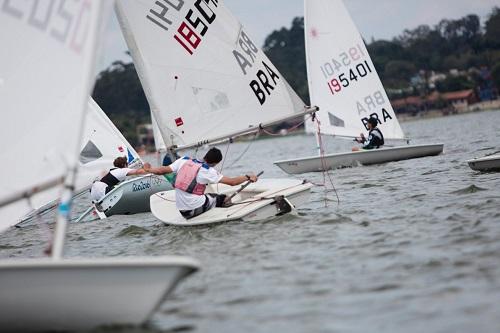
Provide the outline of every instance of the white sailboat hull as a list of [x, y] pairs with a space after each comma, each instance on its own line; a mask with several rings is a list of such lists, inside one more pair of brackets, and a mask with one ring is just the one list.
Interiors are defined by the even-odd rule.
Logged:
[[487, 156], [480, 158], [469, 160], [467, 162], [472, 170], [481, 171], [500, 171], [500, 154], [495, 154], [493, 155]]
[[68, 259], [57, 261], [48, 259], [7, 261], [0, 262], [0, 293], [1, 305], [0, 326], [5, 333], [9, 331], [86, 330], [102, 325], [125, 324], [137, 325], [147, 321], [168, 295], [180, 281], [198, 269], [199, 263], [191, 258], [170, 256], [170, 257], [88, 259], [84, 260]]
[[[287, 203], [291, 204], [291, 209], [308, 201], [312, 184], [306, 181], [286, 179], [262, 179], [257, 182], [249, 185], [244, 190], [234, 197], [232, 201], [236, 205], [226, 208], [214, 208], [194, 218], [187, 220], [180, 214], [176, 207], [175, 200], [175, 191], [168, 191], [158, 193], [150, 197], [151, 205], [151, 211], [155, 217], [167, 224], [181, 226], [192, 226], [226, 222], [237, 220], [252, 221], [261, 220], [283, 214], [283, 211], [279, 209], [276, 200], [276, 196], [284, 196]], [[212, 190], [207, 188], [206, 193], [216, 193], [230, 195], [240, 188], [240, 186], [229, 186], [220, 184], [213, 186]]]
[[114, 215], [127, 215], [141, 213], [150, 211], [150, 202], [149, 197], [158, 192], [172, 190], [172, 185], [162, 176], [157, 176], [147, 175], [128, 180], [120, 184], [99, 201], [97, 208], [93, 205], [86, 210], [77, 220], [77, 222], [89, 222], [99, 219], [103, 214], [107, 217]]
[[353, 166], [378, 164], [409, 159], [418, 158], [429, 156], [433, 156], [441, 154], [443, 150], [443, 144], [434, 144], [430, 145], [415, 145], [398, 147], [382, 148], [374, 150], [363, 150], [355, 152], [330, 154], [326, 155], [322, 158], [318, 156], [278, 161], [273, 163], [289, 174], [297, 174], [311, 172], [315, 172], [332, 169]]

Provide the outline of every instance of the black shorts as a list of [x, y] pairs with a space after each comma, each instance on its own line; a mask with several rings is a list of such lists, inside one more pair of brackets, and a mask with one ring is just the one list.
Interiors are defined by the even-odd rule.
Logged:
[[216, 202], [215, 207], [221, 207], [223, 206], [226, 195], [222, 195], [210, 193], [203, 196], [205, 196], [205, 200], [203, 205], [195, 209], [191, 210], [179, 210], [179, 211], [184, 218], [189, 219], [190, 219], [199, 215], [200, 215], [214, 207], [213, 205], [212, 207], [209, 197], [215, 198]]

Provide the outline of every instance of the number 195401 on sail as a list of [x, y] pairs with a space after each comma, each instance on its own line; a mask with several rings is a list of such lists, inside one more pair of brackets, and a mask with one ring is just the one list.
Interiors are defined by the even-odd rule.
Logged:
[[346, 72], [339, 75], [328, 81], [327, 82], [330, 93], [333, 95], [342, 91], [342, 89], [350, 86], [350, 84], [364, 78], [372, 72], [372, 70], [368, 62], [364, 61], [363, 63], [356, 64], [355, 67], [351, 68]]

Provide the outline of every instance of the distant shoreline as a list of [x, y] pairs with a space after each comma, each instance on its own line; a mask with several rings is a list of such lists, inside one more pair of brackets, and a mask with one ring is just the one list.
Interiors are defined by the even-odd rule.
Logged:
[[[451, 112], [443, 109], [434, 109], [420, 112], [414, 116], [402, 113], [397, 113], [396, 116], [400, 122], [407, 122], [451, 116], [476, 112], [491, 111], [500, 111], [500, 99], [492, 101], [476, 103], [465, 108], [457, 109]], [[281, 135], [268, 135], [264, 133], [261, 133], [255, 137], [255, 134], [251, 134], [239, 137], [234, 139], [234, 142], [248, 142], [254, 140], [264, 140], [276, 138], [281, 138], [289, 136], [293, 136], [306, 134], [305, 130], [303, 127], [292, 132]], [[141, 149], [137, 148], [135, 149], [138, 151]]]
[[396, 116], [400, 122], [406, 122], [415, 121], [423, 119], [427, 119], [444, 117], [448, 116], [457, 115], [476, 112], [500, 110], [500, 99], [496, 99], [498, 100], [476, 103], [466, 107], [453, 110], [452, 111], [444, 109], [433, 109], [425, 111], [420, 112], [415, 115], [411, 115], [403, 113], [397, 113]]

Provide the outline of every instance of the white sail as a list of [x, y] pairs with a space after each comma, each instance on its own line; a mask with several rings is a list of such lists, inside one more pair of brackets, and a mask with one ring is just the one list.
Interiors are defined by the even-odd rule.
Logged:
[[231, 136], [251, 127], [258, 128], [259, 124], [276, 121], [304, 112], [304, 102], [288, 87], [284, 78], [259, 48], [254, 43], [240, 23], [225, 6], [223, 1], [212, 0], [202, 1], [189, 0], [165, 1], [146, 1], [124, 0], [117, 1], [115, 7], [119, 21], [151, 108], [156, 117], [165, 142], [181, 146], [185, 146]]
[[[92, 98], [89, 98], [86, 114], [84, 133], [81, 143], [81, 148], [78, 166], [78, 171], [74, 185], [76, 194], [80, 193], [88, 188], [94, 180], [101, 178], [113, 165], [114, 159], [119, 156], [126, 156], [131, 168], [142, 166], [143, 162], [135, 150]], [[52, 207], [57, 204], [60, 195], [59, 191], [54, 189], [42, 192], [38, 194], [31, 199], [31, 204], [34, 211], [22, 219], [30, 218], [35, 211], [41, 208], [44, 210]]]
[[154, 138], [156, 151], [158, 152], [162, 152], [166, 151], [167, 147], [167, 146], [164, 140], [160, 131], [159, 126], [157, 122], [153, 112], [151, 112], [152, 125]]
[[91, 98], [89, 98], [84, 133], [81, 146], [82, 147], [79, 158], [79, 169], [75, 187], [77, 191], [90, 185], [92, 181], [106, 173], [113, 165], [114, 159], [119, 156], [126, 156], [128, 160], [129, 166], [142, 165], [142, 161], [138, 154], [95, 101]]
[[94, 69], [95, 41], [97, 31], [94, 25], [102, 13], [102, 3], [97, 1], [36, 1], [3, 1], [0, 5], [0, 41], [4, 52], [0, 52], [0, 107], [2, 111], [3, 129], [0, 133], [1, 150], [0, 157], [5, 168], [0, 177], [2, 185], [0, 189], [0, 230], [16, 223], [20, 216], [24, 215], [31, 209], [24, 200], [16, 201], [22, 193], [39, 191], [44, 184], [56, 191], [52, 186], [65, 177], [69, 168], [73, 167], [77, 156], [77, 148], [80, 143], [79, 133], [84, 112], [84, 105], [89, 94], [91, 75]]
[[114, 159], [119, 156], [126, 156], [128, 160], [129, 165], [142, 162], [138, 154], [122, 134], [111, 121], [104, 112], [94, 100], [90, 98], [88, 104], [84, 134], [82, 142], [82, 149], [80, 153], [80, 170], [90, 169], [94, 165], [98, 163], [105, 166], [109, 169], [112, 165]]
[[[325, 134], [350, 137], [358, 136], [362, 132], [366, 132], [365, 124], [371, 116], [379, 118], [379, 127], [387, 139], [403, 139], [404, 135], [385, 91], [366, 48], [363, 40], [344, 5], [342, 0], [305, 0], [305, 34], [309, 91], [312, 105], [318, 106], [320, 110], [316, 114], [321, 124], [321, 132]], [[305, 124], [308, 132], [316, 132], [315, 125], [310, 121]]]

